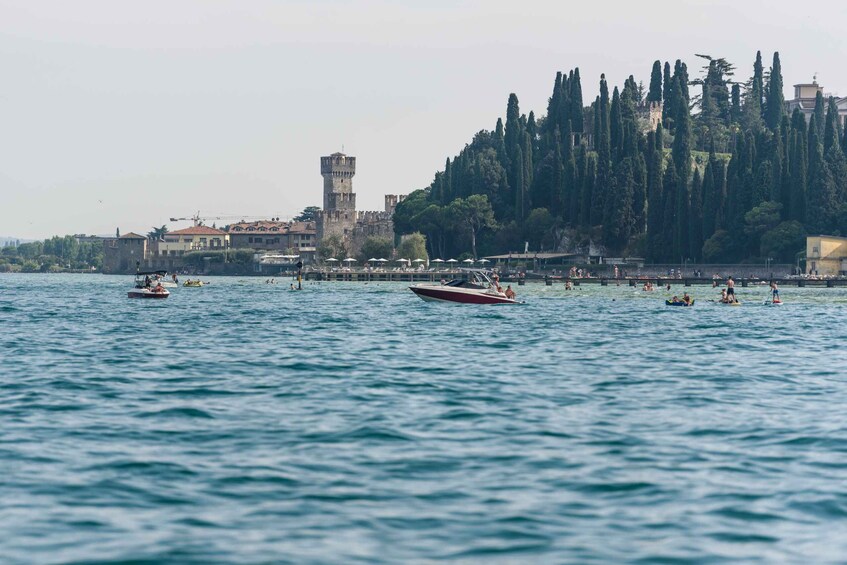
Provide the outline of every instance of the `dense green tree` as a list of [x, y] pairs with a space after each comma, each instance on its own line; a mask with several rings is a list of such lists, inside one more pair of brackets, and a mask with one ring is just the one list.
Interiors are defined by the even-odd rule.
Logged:
[[317, 213], [322, 209], [318, 206], [306, 206], [302, 212], [293, 218], [293, 221], [300, 222], [312, 222], [316, 220]]
[[780, 223], [780, 224], [764, 233], [761, 237], [761, 243], [760, 252], [762, 257], [784, 262], [792, 263], [799, 252], [804, 251], [806, 240], [806, 234], [803, 226], [800, 222], [792, 220]]
[[781, 71], [781, 66], [778, 52], [775, 52], [769, 78], [767, 94], [766, 111], [766, 125], [773, 131], [777, 131], [780, 125], [783, 115], [785, 111], [784, 106], [783, 81]]
[[571, 128], [574, 133], [580, 134], [584, 131], [583, 106], [583, 98], [579, 68], [578, 67], [573, 70], [573, 79], [569, 82], [570, 94], [571, 116], [570, 115]]
[[662, 69], [661, 62], [658, 60], [654, 62], [651, 75], [649, 90], [647, 96], [647, 102], [662, 102]]
[[456, 199], [450, 205], [450, 211], [459, 226], [470, 236], [472, 253], [473, 257], [477, 259], [477, 240], [480, 233], [483, 229], [492, 228], [496, 227], [496, 222], [493, 209], [486, 195], [473, 195], [465, 199]]
[[699, 169], [695, 169], [695, 171], [691, 185], [691, 191], [688, 226], [689, 232], [688, 236], [689, 246], [688, 257], [696, 261], [700, 260], [704, 243], [703, 216], [703, 185]]
[[593, 194], [591, 221], [592, 225], [601, 225], [605, 219], [605, 215], [612, 177], [611, 170], [610, 119], [610, 110], [609, 93], [605, 75], [601, 75], [599, 105], [595, 111], [599, 116], [599, 127], [595, 144], [597, 151], [597, 171]]
[[394, 247], [392, 239], [387, 237], [375, 236], [368, 236], [365, 240], [362, 245], [357, 259], [363, 264], [372, 258], [387, 258], [391, 257]]
[[424, 235], [418, 232], [415, 232], [411, 234], [405, 235], [397, 248], [397, 254], [398, 258], [404, 258], [413, 261], [417, 259], [429, 260], [426, 247], [426, 239]]

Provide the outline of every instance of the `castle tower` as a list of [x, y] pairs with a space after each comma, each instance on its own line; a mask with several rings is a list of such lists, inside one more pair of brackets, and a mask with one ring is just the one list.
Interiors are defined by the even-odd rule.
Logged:
[[352, 191], [352, 178], [355, 174], [355, 157], [351, 157], [339, 152], [337, 152], [329, 156], [321, 157], [321, 174], [324, 179], [323, 208], [324, 212], [345, 211], [354, 212], [356, 208], [355, 201], [355, 195]]

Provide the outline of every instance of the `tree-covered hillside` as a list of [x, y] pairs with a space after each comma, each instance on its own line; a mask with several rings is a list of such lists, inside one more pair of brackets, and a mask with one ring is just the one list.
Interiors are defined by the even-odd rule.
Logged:
[[589, 243], [604, 246], [610, 255], [645, 256], [655, 262], [736, 261], [764, 256], [792, 262], [807, 232], [847, 234], [847, 133], [842, 131], [834, 101], [818, 96], [814, 115], [809, 124], [798, 110], [787, 115], [779, 53], [775, 53], [768, 71], [757, 53], [750, 79], [736, 81], [734, 65], [723, 59], [698, 54], [705, 64], [693, 79], [685, 62], [654, 63], [647, 88], [631, 75], [619, 89], [600, 77], [598, 97], [585, 107], [579, 69], [557, 74], [544, 117], [521, 113], [516, 94], [509, 95], [505, 123], [500, 118], [492, 131], [483, 130], [439, 171], [428, 188], [414, 192], [396, 208], [395, 228], [398, 234], [417, 232], [426, 233], [432, 256], [446, 256], [477, 248], [481, 254], [523, 249], [526, 240], [532, 249], [574, 250]]

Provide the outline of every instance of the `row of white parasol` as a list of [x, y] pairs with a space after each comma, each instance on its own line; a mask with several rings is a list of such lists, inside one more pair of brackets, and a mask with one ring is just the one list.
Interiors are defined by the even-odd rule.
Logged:
[[[393, 261], [400, 263], [427, 263], [425, 259], [418, 258], [414, 260], [400, 258]], [[470, 265], [477, 263], [485, 265], [490, 261], [483, 258], [478, 261], [468, 258], [460, 262]], [[452, 259], [444, 260], [439, 258], [429, 261], [432, 263], [445, 263], [452, 264], [459, 263], [460, 261], [450, 258]], [[372, 258], [367, 261], [370, 263], [386, 263], [390, 260], [383, 258]], [[351, 264], [358, 261], [354, 258], [349, 258], [349, 257], [340, 261], [341, 262]], [[324, 261], [331, 263], [339, 262], [339, 260], [335, 258], [329, 258]]]

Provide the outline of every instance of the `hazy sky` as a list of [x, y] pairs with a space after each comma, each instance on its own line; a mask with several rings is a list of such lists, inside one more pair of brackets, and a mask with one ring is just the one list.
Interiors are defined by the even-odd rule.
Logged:
[[429, 184], [435, 171], [480, 129], [492, 129], [511, 92], [518, 94], [522, 111], [543, 114], [556, 72], [580, 66], [586, 103], [596, 95], [600, 72], [617, 86], [630, 74], [648, 84], [652, 61], [684, 59], [695, 77], [701, 64], [695, 53], [726, 57], [738, 66], [737, 78], [749, 77], [757, 48], [769, 67], [773, 51], [780, 51], [787, 98], [794, 83], [809, 81], [815, 72], [828, 92], [847, 93], [846, 42], [842, 0], [813, 2], [712, 0], [612, 1], [450, 0], [392, 1], [148, 0], [144, 2], [39, 0], [0, 1], [0, 235], [34, 238], [69, 233], [147, 232], [152, 225], [186, 226], [169, 222], [171, 215], [293, 215], [305, 206], [322, 203], [319, 157], [341, 149], [359, 159], [354, 185], [360, 209], [381, 209], [385, 193], [406, 193]]

